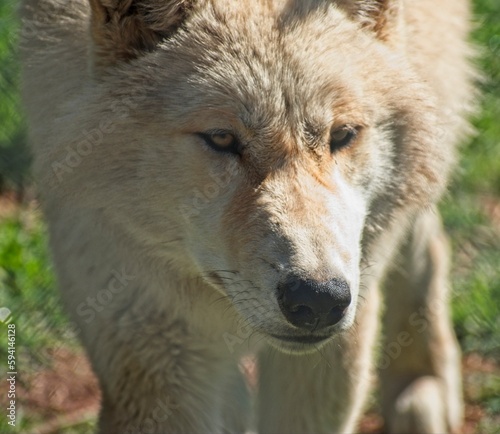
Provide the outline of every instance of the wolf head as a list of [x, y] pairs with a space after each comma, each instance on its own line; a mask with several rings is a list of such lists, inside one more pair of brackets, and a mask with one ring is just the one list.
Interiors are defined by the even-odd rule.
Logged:
[[[79, 184], [83, 199], [101, 209], [135, 238], [138, 245], [185, 275], [198, 276], [229, 298], [241, 316], [280, 348], [290, 351], [306, 350], [353, 324], [359, 292], [361, 263], [372, 242], [400, 209], [415, 210], [436, 200], [443, 187], [451, 154], [439, 140], [440, 127], [431, 94], [405, 58], [405, 35], [401, 28], [402, 15], [400, 1], [242, 1], [212, 0], [138, 1], [91, 0], [91, 80], [77, 103], [86, 107], [72, 122], [100, 141], [63, 182]], [[98, 126], [106, 118], [106, 129]]]

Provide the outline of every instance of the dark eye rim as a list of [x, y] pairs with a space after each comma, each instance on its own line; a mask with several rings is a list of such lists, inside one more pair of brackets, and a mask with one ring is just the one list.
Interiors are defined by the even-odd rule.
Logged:
[[[213, 130], [209, 131], [196, 133], [205, 143], [208, 147], [217, 152], [223, 154], [230, 154], [241, 155], [241, 147], [240, 142], [236, 134], [231, 131], [227, 130]], [[213, 140], [211, 136], [218, 135], [222, 135], [224, 134], [229, 134], [234, 137], [234, 141], [230, 145], [226, 147], [222, 147], [216, 144]]]
[[[346, 124], [339, 127], [335, 127], [331, 129], [330, 134], [330, 150], [332, 154], [342, 149], [349, 147], [356, 139], [358, 137], [362, 127], [358, 126], [350, 125]], [[347, 135], [343, 139], [339, 140], [335, 140], [333, 137], [334, 132], [335, 133], [339, 131], [346, 131]]]

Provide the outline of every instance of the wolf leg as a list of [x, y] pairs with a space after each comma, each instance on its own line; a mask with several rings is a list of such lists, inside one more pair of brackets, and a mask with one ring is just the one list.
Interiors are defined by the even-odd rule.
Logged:
[[386, 286], [386, 313], [384, 317], [386, 340], [379, 364], [381, 380], [383, 413], [389, 433], [435, 433], [454, 432], [459, 428], [462, 417], [462, 399], [460, 365], [460, 351], [451, 324], [448, 303], [448, 268], [449, 252], [437, 210], [430, 210], [418, 218], [401, 249], [400, 262], [389, 276]]
[[371, 383], [372, 352], [378, 327], [379, 292], [374, 288], [365, 294], [358, 307], [357, 321], [352, 330], [336, 338], [330, 343], [311, 354], [303, 355], [288, 355], [268, 346], [259, 354], [259, 377], [257, 411], [258, 434], [283, 433], [291, 434], [296, 433], [352, 433], [361, 414]]
[[233, 399], [225, 395], [229, 372], [237, 371], [235, 361], [225, 357], [226, 353], [215, 345], [208, 345], [191, 332], [183, 321], [169, 321], [164, 315], [149, 312], [143, 317], [119, 322], [120, 330], [109, 331], [105, 329], [99, 339], [106, 339], [106, 343], [99, 344], [99, 353], [91, 354], [103, 391], [103, 403], [100, 419], [99, 432], [103, 434], [152, 433], [159, 434], [176, 433], [226, 433], [223, 410], [229, 406], [226, 400]]
[[250, 394], [242, 373], [235, 362], [227, 369], [223, 393], [222, 423], [224, 434], [242, 434], [246, 433], [249, 427], [251, 412], [251, 405]]

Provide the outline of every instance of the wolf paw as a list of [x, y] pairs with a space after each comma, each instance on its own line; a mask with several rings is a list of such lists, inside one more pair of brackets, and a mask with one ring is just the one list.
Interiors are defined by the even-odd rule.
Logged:
[[[415, 380], [406, 387], [400, 394], [396, 400], [391, 413], [387, 421], [386, 421], [388, 432], [392, 434], [443, 434], [456, 432], [457, 427], [450, 427], [450, 423], [448, 422], [446, 396], [443, 383], [438, 377], [426, 376]], [[461, 421], [456, 421], [457, 425]]]

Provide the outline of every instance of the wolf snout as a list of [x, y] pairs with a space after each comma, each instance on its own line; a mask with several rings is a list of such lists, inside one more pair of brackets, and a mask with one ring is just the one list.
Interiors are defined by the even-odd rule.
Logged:
[[351, 293], [348, 283], [344, 280], [336, 278], [323, 282], [297, 277], [293, 277], [278, 285], [278, 299], [281, 310], [289, 323], [297, 327], [311, 331], [319, 330], [337, 324], [343, 317], [347, 309], [351, 302]]

